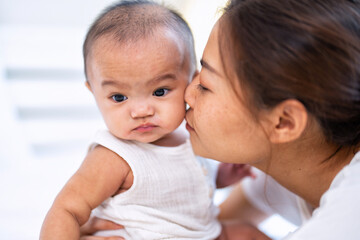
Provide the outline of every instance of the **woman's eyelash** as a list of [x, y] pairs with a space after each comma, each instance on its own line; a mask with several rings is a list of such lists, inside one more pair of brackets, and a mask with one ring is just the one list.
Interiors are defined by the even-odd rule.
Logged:
[[208, 89], [202, 85], [200, 84], [197, 85], [198, 90], [203, 91], [207, 91]]

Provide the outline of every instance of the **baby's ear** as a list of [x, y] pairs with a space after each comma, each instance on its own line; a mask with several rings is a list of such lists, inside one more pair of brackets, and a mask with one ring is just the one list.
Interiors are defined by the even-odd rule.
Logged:
[[285, 143], [293, 141], [299, 138], [305, 130], [307, 125], [308, 119], [308, 114], [303, 104], [297, 100], [293, 99], [289, 99], [284, 101], [275, 107], [271, 112], [271, 118], [271, 129], [269, 132], [270, 141], [274, 143]]
[[88, 89], [91, 93], [92, 91], [91, 87], [88, 81], [85, 81], [85, 85]]

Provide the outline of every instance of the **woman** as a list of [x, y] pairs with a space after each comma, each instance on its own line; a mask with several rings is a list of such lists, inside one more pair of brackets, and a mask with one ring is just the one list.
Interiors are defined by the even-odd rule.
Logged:
[[347, 0], [232, 0], [213, 29], [202, 58], [202, 70], [187, 89], [186, 100], [190, 107], [186, 116], [187, 124], [195, 154], [225, 162], [249, 164], [261, 170], [256, 181], [248, 180], [239, 185], [223, 204], [220, 219], [227, 220], [241, 219], [255, 223], [260, 221], [270, 214], [276, 212], [300, 226], [298, 230], [291, 234], [285, 239], [360, 239], [360, 212], [360, 117], [360, 2]]

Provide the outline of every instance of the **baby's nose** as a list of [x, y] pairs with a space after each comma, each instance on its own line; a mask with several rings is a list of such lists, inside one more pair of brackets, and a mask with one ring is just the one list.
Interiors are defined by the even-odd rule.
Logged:
[[154, 115], [154, 109], [149, 101], [144, 100], [142, 101], [138, 101], [137, 103], [133, 104], [131, 111], [131, 117], [134, 118], [142, 118]]

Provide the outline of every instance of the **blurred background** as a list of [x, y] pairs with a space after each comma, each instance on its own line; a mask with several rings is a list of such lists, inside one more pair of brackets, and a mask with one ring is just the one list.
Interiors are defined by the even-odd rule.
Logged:
[[[56, 195], [67, 180], [76, 170], [85, 156], [90, 138], [103, 123], [92, 96], [84, 86], [82, 51], [82, 45], [86, 31], [99, 12], [114, 1], [110, 0], [64, 0], [60, 1], [50, 0], [0, 0], [0, 202], [0, 239], [11, 240], [23, 240], [38, 239], [41, 225], [47, 211]], [[165, 0], [160, 2], [177, 10], [184, 16], [193, 30], [198, 59], [201, 55], [210, 31], [218, 16], [218, 9], [225, 5], [225, 0]], [[262, 228], [276, 239], [282, 238], [293, 227], [276, 216], [262, 224]], [[215, 202], [220, 203], [227, 194], [226, 190], [217, 192]]]

